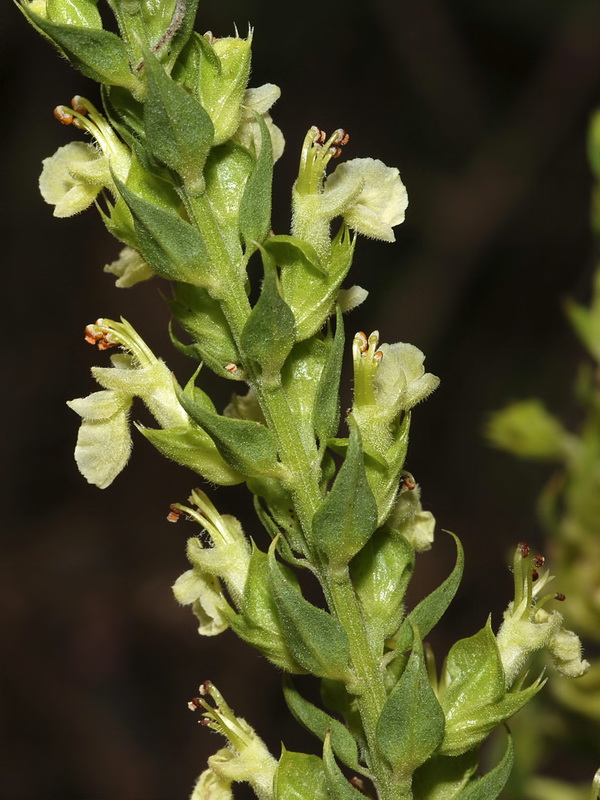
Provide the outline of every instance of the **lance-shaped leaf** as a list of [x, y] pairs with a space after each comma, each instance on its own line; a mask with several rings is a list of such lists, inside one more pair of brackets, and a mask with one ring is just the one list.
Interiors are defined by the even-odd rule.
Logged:
[[234, 485], [244, 481], [244, 476], [231, 467], [223, 459], [209, 435], [201, 429], [191, 425], [163, 430], [146, 428], [141, 425], [137, 425], [138, 429], [163, 455], [181, 465], [189, 468], [201, 475], [207, 480], [218, 485]]
[[351, 266], [355, 240], [343, 224], [331, 245], [331, 258], [327, 264], [322, 264], [323, 269], [319, 269], [310, 259], [300, 258], [292, 265], [283, 267], [281, 280], [283, 297], [292, 309], [296, 322], [298, 341], [308, 338], [318, 331], [332, 312], [341, 284]]
[[330, 800], [323, 762], [318, 756], [287, 751], [284, 747], [279, 761], [274, 781], [274, 800]]
[[172, 334], [175, 345], [188, 354], [204, 362], [214, 371], [222, 376], [237, 379], [239, 370], [232, 373], [225, 368], [232, 364], [237, 366], [240, 362], [240, 357], [228, 324], [219, 303], [210, 296], [207, 291], [199, 287], [179, 282], [174, 288], [174, 297], [166, 301], [173, 315], [181, 326], [193, 338], [193, 343], [190, 347], [179, 343]]
[[252, 171], [246, 183], [240, 206], [239, 217], [239, 227], [242, 238], [247, 245], [254, 243], [262, 243], [270, 230], [273, 163], [273, 155], [270, 135], [265, 123], [260, 116], [256, 115], [256, 120], [259, 126], [261, 134], [261, 145]]
[[252, 552], [245, 585], [242, 604], [238, 614], [226, 613], [227, 621], [238, 636], [253, 646], [279, 668], [295, 674], [304, 673], [303, 669], [293, 657], [286, 643], [270, 583], [267, 554], [259, 550], [253, 543]]
[[47, 0], [46, 5], [46, 14], [48, 19], [54, 23], [77, 26], [87, 28], [93, 28], [102, 29], [102, 22], [97, 7], [97, 0]]
[[135, 78], [130, 69], [126, 47], [120, 38], [111, 32], [96, 28], [75, 26], [55, 23], [31, 10], [29, 3], [23, 3], [18, 6], [30, 22], [56, 46], [61, 54], [65, 55], [82, 74], [101, 84], [122, 86], [135, 93], [141, 88], [139, 80]]
[[139, 247], [145, 260], [157, 274], [168, 279], [186, 282], [202, 286], [212, 285], [206, 268], [207, 260], [207, 252], [203, 241], [194, 227], [184, 220], [176, 213], [148, 202], [137, 195], [116, 179], [117, 188], [130, 210], [134, 219], [135, 231]]
[[306, 267], [311, 268], [325, 275], [327, 274], [321, 263], [318, 255], [310, 243], [296, 237], [289, 235], [275, 235], [265, 240], [263, 245], [265, 249], [273, 258], [278, 266], [283, 268], [288, 267], [292, 268], [300, 264]]
[[313, 414], [313, 425], [321, 446], [324, 447], [328, 439], [334, 436], [337, 432], [340, 416], [339, 387], [344, 349], [344, 328], [341, 310], [338, 305], [336, 312], [336, 328], [329, 350], [327, 360], [321, 373]]
[[423, 636], [427, 636], [444, 614], [455, 595], [462, 577], [464, 562], [463, 550], [459, 540], [454, 534], [450, 534], [454, 538], [457, 549], [457, 559], [454, 568], [448, 578], [419, 603], [408, 615], [397, 633], [392, 639], [393, 646], [399, 651], [404, 652], [412, 646], [413, 626], [417, 627]]
[[312, 420], [314, 412], [318, 388], [323, 369], [327, 361], [331, 341], [320, 336], [315, 337], [295, 344], [284, 364], [281, 373], [281, 379], [284, 392], [295, 426], [302, 441], [306, 453], [311, 455], [311, 459], [316, 459], [316, 451], [315, 433]]
[[346, 680], [350, 677], [348, 640], [345, 632], [340, 623], [324, 610], [314, 606], [304, 598], [299, 588], [292, 583], [275, 558], [275, 541], [269, 549], [269, 564], [271, 584], [282, 625], [285, 640], [292, 655], [300, 665], [310, 673], [317, 676]]
[[376, 731], [376, 742], [380, 753], [390, 765], [397, 776], [408, 782], [416, 768], [425, 761], [436, 749], [442, 740], [444, 733], [444, 714], [429, 681], [419, 632], [415, 629], [413, 636], [413, 648], [405, 669], [397, 684], [389, 696], [378, 721]]
[[506, 692], [504, 671], [497, 643], [489, 619], [487, 625], [474, 636], [456, 642], [449, 652], [440, 683], [440, 702], [446, 718], [446, 727], [443, 741], [439, 752], [444, 755], [459, 755], [477, 746], [494, 728], [521, 708], [541, 687], [542, 681], [538, 680], [526, 689], [514, 692]]
[[462, 790], [468, 783], [477, 769], [479, 753], [476, 749], [460, 756], [452, 757], [434, 755], [423, 764], [414, 774], [412, 788], [414, 796], [418, 800], [459, 800]]
[[258, 422], [222, 416], [215, 411], [207, 395], [196, 387], [193, 394], [186, 391], [178, 394], [181, 403], [189, 415], [210, 435], [224, 459], [236, 470], [248, 477], [281, 477], [281, 466], [278, 460], [276, 442], [268, 428]]
[[292, 714], [298, 722], [323, 742], [329, 730], [331, 737], [331, 746], [336, 756], [347, 766], [356, 771], [361, 771], [358, 761], [358, 752], [356, 742], [346, 727], [341, 723], [302, 697], [293, 684], [289, 677], [285, 677], [283, 685], [284, 698]]
[[351, 424], [350, 437], [345, 459], [339, 471], [331, 490], [313, 517], [312, 532], [315, 545], [324, 554], [333, 571], [342, 570], [368, 541], [377, 526], [377, 508], [375, 500], [366, 479], [360, 433], [356, 424]]
[[204, 181], [203, 172], [206, 159], [213, 142], [214, 130], [210, 117], [197, 100], [167, 74], [161, 63], [147, 51], [145, 55], [145, 71], [147, 83], [147, 93], [144, 109], [144, 124], [147, 143], [154, 156], [162, 163], [180, 175], [189, 194], [195, 197], [204, 191]]
[[245, 355], [259, 365], [266, 381], [275, 384], [279, 383], [279, 373], [295, 342], [295, 324], [293, 315], [290, 309], [281, 297], [276, 270], [271, 258], [263, 251], [264, 278], [259, 299], [250, 313], [242, 331], [240, 343]]
[[349, 781], [339, 768], [336, 762], [332, 751], [331, 732], [327, 732], [324, 742], [323, 751], [323, 760], [330, 800], [361, 800], [365, 796], [352, 786]]
[[457, 800], [494, 800], [499, 797], [500, 793], [506, 784], [511, 772], [514, 760], [514, 747], [511, 735], [507, 730], [508, 735], [507, 744], [505, 751], [501, 760], [496, 766], [482, 777], [477, 778], [467, 785], [457, 797]]
[[376, 652], [380, 652], [385, 639], [398, 629], [404, 612], [404, 596], [414, 568], [414, 550], [403, 536], [395, 536], [385, 527], [376, 532], [352, 561], [350, 567], [352, 582], [365, 614], [365, 618], [370, 620], [366, 630]]
[[231, 140], [222, 145], [211, 149], [205, 167], [206, 195], [223, 239], [234, 263], [241, 263], [243, 258], [238, 220], [240, 204], [246, 182], [253, 168], [254, 160], [251, 154], [242, 146]]

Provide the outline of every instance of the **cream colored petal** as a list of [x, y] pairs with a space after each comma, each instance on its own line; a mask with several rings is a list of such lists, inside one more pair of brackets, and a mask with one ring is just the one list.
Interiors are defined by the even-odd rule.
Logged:
[[386, 241], [394, 241], [392, 228], [403, 221], [408, 203], [407, 193], [397, 169], [388, 167], [379, 160], [367, 158], [353, 160], [340, 164], [327, 180], [325, 189], [361, 179], [363, 183], [362, 191], [353, 201], [352, 205], [343, 212], [343, 217], [349, 226], [363, 235]]
[[120, 253], [118, 258], [110, 264], [105, 265], [104, 272], [118, 276], [115, 285], [119, 288], [130, 288], [138, 283], [154, 277], [154, 273], [138, 252], [127, 245]]
[[79, 430], [75, 452], [75, 459], [80, 471], [87, 481], [101, 488], [109, 486], [126, 465], [131, 451], [131, 441], [128, 418], [129, 402], [123, 401], [121, 407], [114, 415], [107, 419], [84, 419]]
[[80, 212], [86, 208], [93, 202], [101, 187], [87, 182], [80, 178], [74, 178], [69, 169], [78, 166], [82, 167], [98, 160], [98, 153], [93, 146], [82, 142], [72, 142], [56, 150], [54, 155], [43, 160], [43, 167], [39, 181], [40, 191], [44, 200], [50, 204], [55, 205], [54, 215], [58, 217], [68, 217]]
[[231, 790], [231, 782], [214, 772], [212, 769], [208, 768], [199, 777], [189, 800], [234, 800], [233, 794]]
[[122, 396], [112, 391], [105, 390], [93, 393], [83, 398], [79, 398], [67, 401], [67, 405], [84, 419], [96, 421], [107, 420], [111, 418], [116, 414], [122, 411], [124, 406], [129, 407]]
[[281, 95], [281, 91], [279, 87], [273, 84], [268, 83], [259, 87], [246, 89], [244, 96], [243, 103], [244, 109], [261, 115], [266, 113], [279, 98]]

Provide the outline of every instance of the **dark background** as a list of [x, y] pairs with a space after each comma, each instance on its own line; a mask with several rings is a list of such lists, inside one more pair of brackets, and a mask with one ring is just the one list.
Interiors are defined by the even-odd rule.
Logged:
[[[595, 254], [589, 227], [590, 178], [584, 147], [589, 114], [600, 101], [600, 4], [592, 0], [412, 0], [319, 4], [221, 0], [200, 8], [197, 27], [221, 35], [255, 26], [252, 86], [270, 81], [283, 89], [273, 115], [287, 137], [286, 153], [276, 168], [275, 231], [288, 230], [290, 190], [304, 133], [314, 123], [328, 131], [343, 125], [352, 135], [344, 157], [373, 156], [400, 168], [411, 202], [395, 246], [361, 240], [352, 279], [370, 291], [369, 300], [347, 321], [351, 331], [380, 329], [383, 341], [410, 341], [426, 352], [428, 369], [442, 378], [441, 388], [415, 412], [408, 465], [422, 485], [424, 505], [435, 513], [440, 530], [434, 551], [421, 557], [413, 592], [417, 598], [446, 576], [455, 556], [442, 527], [460, 534], [467, 552], [466, 578], [440, 632], [432, 637], [440, 661], [451, 642], [480, 628], [491, 610], [496, 626], [513, 587], [506, 563], [510, 547], [522, 538], [543, 549], [533, 507], [549, 470], [521, 463], [488, 448], [481, 433], [487, 415], [511, 399], [539, 395], [569, 423], [578, 419], [570, 388], [582, 354], [561, 312], [564, 297], [587, 301]], [[2, 9], [3, 125], [3, 383], [4, 527], [0, 590], [2, 606], [2, 800], [175, 800], [185, 797], [207, 758], [223, 741], [196, 726], [185, 704], [206, 677], [216, 682], [238, 713], [250, 720], [277, 754], [282, 739], [289, 749], [308, 747], [281, 704], [278, 674], [229, 632], [213, 639], [198, 638], [190, 611], [176, 606], [169, 587], [186, 566], [184, 543], [192, 528], [165, 523], [169, 502], [184, 501], [197, 479], [162, 458], [137, 434], [130, 466], [103, 493], [84, 482], [71, 459], [79, 420], [64, 402], [95, 390], [88, 368], [106, 359], [83, 343], [83, 326], [99, 317], [124, 315], [184, 381], [192, 364], [173, 354], [165, 334], [168, 317], [155, 282], [119, 291], [101, 268], [119, 252], [93, 210], [73, 219], [55, 220], [36, 190], [41, 160], [77, 134], [56, 124], [51, 109], [79, 92], [97, 100], [97, 90], [56, 56], [9, 3]], [[247, 531], [260, 538], [247, 498], [235, 488], [215, 491], [216, 505], [243, 518]], [[555, 768], [573, 779], [589, 780], [597, 765], [564, 753], [555, 759]], [[212, 381], [209, 391], [225, 405], [231, 386]]]

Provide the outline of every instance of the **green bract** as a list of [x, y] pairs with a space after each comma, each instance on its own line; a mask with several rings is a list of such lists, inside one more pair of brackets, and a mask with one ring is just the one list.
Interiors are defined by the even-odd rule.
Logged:
[[[293, 189], [291, 230], [271, 231], [272, 180], [285, 141], [268, 113], [281, 92], [273, 83], [249, 89], [252, 35], [220, 38], [192, 32], [195, 0], [108, 0], [120, 34], [106, 31], [94, 0], [23, 0], [21, 11], [83, 74], [100, 82], [104, 115], [81, 96], [54, 111], [60, 121], [88, 133], [96, 143], [73, 141], [45, 160], [39, 187], [59, 218], [96, 205], [109, 232], [126, 246], [106, 269], [125, 288], [156, 275], [171, 316], [170, 341], [192, 361], [182, 386], [129, 323], [101, 319], [86, 328], [86, 340], [100, 349], [120, 348], [111, 365], [91, 370], [102, 390], [68, 404], [83, 418], [75, 452], [78, 465], [87, 480], [105, 489], [123, 469], [131, 449], [129, 415], [135, 398], [140, 398], [159, 427], [135, 426], [165, 456], [215, 485], [247, 484], [259, 519], [248, 539], [236, 517], [219, 513], [203, 490], [194, 490], [187, 505], [171, 504], [168, 520], [191, 517], [201, 528], [186, 544], [190, 566], [172, 586], [177, 601], [192, 608], [201, 634], [211, 636], [229, 628], [284, 672], [284, 695], [293, 716], [319, 740], [319, 757], [285, 750], [277, 762], [251, 727], [235, 715], [209, 681], [189, 705], [228, 741], [198, 778], [191, 800], [231, 800], [233, 782], [248, 782], [260, 800], [358, 800], [366, 794], [380, 800], [493, 800], [504, 787], [512, 762], [512, 747], [486, 775], [478, 775], [478, 745], [540, 689], [541, 679], [524, 684], [530, 654], [545, 646], [561, 673], [575, 677], [586, 670], [577, 637], [536, 597], [547, 576], [536, 583], [526, 554], [515, 565], [516, 592], [497, 637], [488, 623], [479, 633], [453, 644], [439, 677], [426, 637], [443, 616], [458, 589], [464, 564], [459, 541], [455, 567], [438, 587], [407, 609], [406, 595], [418, 555], [433, 547], [435, 518], [422, 507], [420, 488], [405, 467], [412, 415], [440, 382], [424, 369], [424, 353], [408, 343], [379, 344], [379, 333], [357, 333], [351, 343], [355, 387], [351, 408], [342, 415], [340, 388], [346, 343], [342, 313], [358, 307], [368, 293], [359, 287], [343, 288], [360, 235], [391, 243], [407, 209], [407, 194], [398, 171], [371, 157], [344, 161], [327, 173], [350, 140], [340, 127], [329, 136], [315, 126], [305, 136]], [[496, 427], [499, 438], [510, 437], [529, 453], [592, 462], [541, 408], [528, 407]], [[202, 387], [205, 367], [237, 388], [222, 411]], [[572, 312], [583, 339], [596, 352], [596, 325], [576, 308]], [[320, 682], [322, 703], [305, 690], [308, 675]]]

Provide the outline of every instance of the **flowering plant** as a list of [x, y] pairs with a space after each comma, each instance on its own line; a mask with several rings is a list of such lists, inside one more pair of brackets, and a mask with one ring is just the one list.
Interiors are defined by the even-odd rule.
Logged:
[[[216, 635], [228, 627], [284, 672], [284, 696], [293, 716], [321, 742], [320, 756], [283, 750], [276, 760], [250, 725], [235, 715], [213, 684], [206, 680], [189, 706], [228, 741], [199, 776], [192, 798], [231, 798], [233, 782], [249, 782], [260, 800], [351, 800], [364, 794], [384, 800], [472, 800], [497, 797], [506, 781], [514, 758], [510, 736], [499, 763], [481, 775], [479, 745], [542, 688], [544, 676], [526, 679], [531, 654], [547, 647], [558, 670], [574, 678], [587, 670], [576, 635], [566, 630], [548, 595], [538, 602], [536, 561], [523, 543], [515, 551], [515, 596], [496, 635], [489, 620], [477, 634], [454, 643], [439, 673], [425, 638], [442, 617], [460, 584], [464, 557], [458, 538], [456, 563], [446, 580], [408, 612], [404, 599], [417, 556], [433, 545], [435, 520], [421, 505], [419, 487], [405, 465], [413, 409], [437, 388], [438, 378], [424, 370], [424, 354], [410, 343], [380, 344], [378, 332], [353, 336], [354, 398], [341, 429], [339, 392], [345, 343], [343, 315], [365, 300], [366, 290], [345, 284], [359, 234], [391, 243], [407, 208], [407, 194], [398, 171], [373, 158], [349, 160], [328, 171], [350, 141], [343, 128], [328, 135], [314, 126], [305, 135], [292, 194], [292, 224], [289, 234], [271, 231], [271, 186], [274, 165], [285, 143], [269, 112], [280, 92], [273, 84], [248, 89], [252, 35], [220, 38], [192, 31], [196, 9], [193, 0], [108, 0], [121, 35], [105, 30], [94, 2], [87, 0], [21, 0], [21, 12], [81, 72], [101, 84], [104, 114], [82, 96], [54, 110], [59, 121], [89, 133], [94, 143], [71, 142], [45, 161], [39, 187], [57, 217], [71, 216], [94, 204], [108, 229], [125, 247], [109, 270], [122, 288], [156, 276], [169, 282], [173, 345], [195, 362], [185, 383], [178, 383], [129, 322], [101, 318], [86, 327], [86, 340], [101, 350], [119, 348], [110, 365], [92, 370], [102, 389], [68, 404], [82, 419], [75, 455], [84, 478], [105, 489], [125, 467], [131, 447], [130, 414], [134, 398], [141, 398], [159, 427], [134, 426], [163, 454], [214, 485], [246, 484], [270, 543], [246, 537], [237, 518], [219, 512], [204, 491], [194, 488], [187, 504], [173, 503], [168, 519], [191, 518], [200, 528], [187, 544], [190, 567], [172, 587], [179, 603], [191, 606], [203, 635]], [[202, 386], [202, 365], [240, 388], [220, 413]], [[303, 696], [291, 676], [307, 674], [321, 681], [321, 706]], [[321, 606], [307, 599], [311, 582], [323, 593]], [[249, 265], [261, 267], [261, 286], [253, 285]]]

